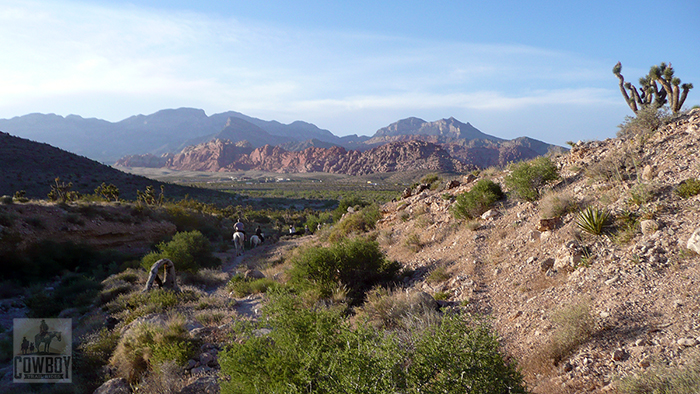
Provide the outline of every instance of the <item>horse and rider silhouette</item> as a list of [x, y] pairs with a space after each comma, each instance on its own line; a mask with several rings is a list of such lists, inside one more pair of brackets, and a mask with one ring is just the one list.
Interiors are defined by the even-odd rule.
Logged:
[[[60, 331], [49, 331], [49, 328], [45, 321], [46, 320], [42, 320], [39, 329], [39, 333], [35, 335], [34, 342], [35, 348], [37, 353], [48, 353], [49, 351], [51, 342], [55, 337], [58, 341], [62, 340]], [[43, 352], [41, 347], [42, 343], [44, 345]], [[22, 346], [24, 352], [24, 340]]]

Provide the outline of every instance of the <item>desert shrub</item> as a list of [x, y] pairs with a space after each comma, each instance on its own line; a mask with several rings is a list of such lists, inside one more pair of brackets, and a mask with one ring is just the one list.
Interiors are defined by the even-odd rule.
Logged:
[[658, 394], [692, 394], [700, 392], [700, 359], [696, 359], [682, 367], [672, 367], [664, 365], [654, 366], [641, 373], [626, 377], [620, 381], [617, 388], [621, 394], [645, 394], [649, 393]]
[[636, 179], [638, 167], [640, 160], [638, 152], [626, 148], [621, 150], [613, 152], [607, 155], [602, 159], [595, 162], [586, 168], [584, 175], [596, 181], [610, 182], [615, 181], [621, 183], [631, 179]]
[[528, 201], [534, 201], [540, 198], [540, 188], [546, 184], [559, 178], [557, 167], [548, 157], [542, 156], [528, 162], [520, 162], [512, 165], [511, 172], [504, 180], [506, 186], [519, 198]]
[[333, 217], [331, 212], [319, 212], [321, 213], [307, 215], [307, 218], [305, 224], [314, 233], [317, 229], [319, 224], [323, 225], [322, 226], [333, 222]]
[[604, 234], [609, 228], [612, 222], [612, 215], [607, 210], [596, 207], [590, 206], [577, 215], [576, 222], [578, 228], [587, 233], [598, 236]]
[[582, 344], [591, 339], [595, 329], [595, 323], [590, 311], [590, 306], [586, 303], [578, 303], [563, 308], [557, 311], [553, 316], [553, 320], [556, 325], [553, 335], [545, 348], [545, 352], [556, 364], [562, 360]]
[[112, 356], [109, 361], [116, 369], [119, 376], [126, 378], [130, 383], [137, 383], [147, 370], [154, 370], [167, 361], [171, 361], [181, 366], [193, 355], [195, 348], [194, 344], [184, 326], [184, 319], [175, 317], [170, 320], [166, 327], [145, 323], [136, 326], [120, 339]]
[[617, 132], [617, 136], [623, 138], [637, 138], [635, 137], [647, 138], [657, 131], [661, 127], [668, 123], [671, 119], [671, 115], [666, 107], [658, 108], [655, 106], [648, 106], [637, 111], [636, 116], [626, 116], [624, 122], [618, 126], [620, 130]]
[[400, 269], [400, 264], [388, 261], [380, 250], [377, 242], [360, 238], [342, 241], [329, 247], [315, 246], [306, 247], [298, 254], [292, 258], [291, 281], [295, 285], [303, 287], [316, 287], [324, 298], [331, 296], [333, 290], [339, 283], [347, 287], [348, 295], [353, 303], [357, 303], [363, 298], [364, 292], [376, 285], [394, 280]]
[[442, 291], [438, 291], [433, 296], [435, 300], [442, 301], [447, 301], [450, 297], [451, 296], [450, 293]]
[[434, 299], [426, 293], [422, 292], [407, 292], [400, 290], [392, 290], [381, 287], [377, 287], [368, 292], [366, 300], [357, 313], [359, 319], [368, 323], [378, 329], [391, 329], [401, 327], [406, 328], [404, 319], [411, 318], [418, 318], [429, 321], [434, 321], [438, 318], [437, 305]]
[[44, 229], [45, 225], [43, 219], [40, 217], [30, 217], [26, 219], [26, 223], [30, 225], [36, 229]]
[[640, 207], [652, 201], [655, 195], [653, 187], [649, 185], [641, 183], [638, 183], [631, 188], [629, 192], [629, 196], [626, 203]]
[[412, 252], [416, 253], [421, 250], [421, 249], [423, 245], [422, 243], [419, 235], [415, 233], [410, 233], [412, 234], [407, 235], [405, 239], [404, 240], [404, 245], [408, 247]]
[[69, 308], [79, 308], [79, 310], [84, 310], [90, 307], [97, 296], [102, 287], [101, 284], [93, 279], [80, 274], [69, 274], [64, 276], [58, 285], [52, 292], [48, 292], [41, 286], [37, 286], [31, 291], [31, 295], [23, 301], [28, 308], [27, 316], [35, 318], [44, 317], [57, 317], [62, 310]]
[[178, 271], [188, 271], [193, 273], [202, 268], [213, 268], [221, 265], [221, 261], [213, 255], [213, 251], [210, 241], [200, 232], [195, 230], [190, 232], [180, 232], [175, 234], [170, 242], [162, 242], [157, 245], [157, 251], [149, 253], [142, 258], [142, 266], [148, 271], [154, 263], [161, 259], [166, 258], [174, 262], [175, 266]]
[[436, 269], [432, 270], [426, 279], [427, 283], [434, 284], [446, 281], [447, 280], [451, 277], [444, 267], [437, 267]]
[[461, 194], [456, 197], [456, 201], [453, 205], [451, 209], [454, 216], [459, 219], [471, 219], [479, 216], [488, 210], [492, 204], [501, 199], [504, 195], [500, 185], [490, 180], [480, 180], [474, 185], [470, 191]]
[[233, 293], [236, 297], [244, 297], [251, 294], [265, 293], [271, 287], [278, 286], [277, 282], [269, 278], [264, 278], [248, 280], [239, 275], [236, 275], [228, 282], [226, 287], [228, 291]]
[[135, 392], [150, 393], [180, 393], [184, 386], [187, 380], [182, 367], [171, 361], [166, 361], [161, 364], [150, 371], [138, 385]]
[[543, 218], [553, 218], [562, 216], [569, 213], [577, 211], [579, 207], [575, 198], [570, 193], [561, 193], [553, 192], [545, 195], [542, 199], [539, 205], [540, 209], [540, 213]]
[[497, 337], [485, 322], [462, 315], [452, 314], [420, 327], [413, 324], [413, 329], [404, 331], [404, 336], [389, 335], [363, 324], [353, 329], [344, 317], [342, 310], [319, 307], [309, 309], [296, 297], [286, 293], [274, 295], [265, 311], [265, 326], [272, 330], [265, 338], [249, 334], [243, 343], [234, 343], [220, 355], [221, 371], [232, 378], [221, 385], [222, 393], [262, 393], [295, 392], [315, 393], [346, 392], [381, 393], [410, 392], [439, 393], [462, 393], [471, 391], [482, 393], [525, 393], [525, 387], [514, 363], [506, 361], [501, 353]]
[[675, 189], [675, 193], [682, 198], [687, 199], [700, 193], [700, 180], [694, 178], [690, 178], [681, 182]]
[[623, 244], [629, 243], [640, 231], [639, 215], [637, 213], [629, 211], [623, 211], [616, 216], [614, 221], [615, 233], [613, 239], [616, 243]]
[[359, 208], [369, 205], [369, 203], [365, 201], [361, 198], [356, 196], [348, 196], [350, 197], [345, 197], [339, 201], [338, 207], [332, 212], [333, 220], [336, 223], [342, 216], [342, 215], [348, 212], [348, 207]]
[[188, 272], [183, 272], [180, 276], [180, 282], [184, 284], [202, 287], [203, 288], [212, 288], [224, 284], [229, 280], [229, 274], [218, 269], [203, 268], [194, 273]]
[[121, 320], [120, 324], [125, 325], [139, 317], [152, 313], [165, 313], [181, 305], [199, 300], [201, 296], [201, 292], [199, 293], [191, 289], [185, 289], [179, 292], [163, 289], [155, 289], [145, 293], [138, 291], [119, 295], [113, 300], [104, 305], [102, 309]]
[[337, 223], [333, 227], [328, 236], [328, 240], [331, 242], [337, 242], [352, 234], [363, 233], [375, 229], [376, 223], [381, 217], [378, 206], [375, 203], [364, 208], [359, 211], [351, 214], [347, 214]]
[[80, 386], [82, 389], [77, 392], [92, 392], [104, 381], [108, 379], [108, 375], [104, 369], [107, 364], [119, 341], [119, 332], [105, 328], [101, 329], [83, 336], [77, 341], [78, 343], [74, 352], [74, 370], [82, 372], [73, 376], [74, 385]]
[[431, 190], [435, 190], [439, 187], [441, 182], [442, 182], [442, 179], [438, 174], [432, 173], [424, 176], [420, 181], [421, 184], [425, 184], [429, 185]]

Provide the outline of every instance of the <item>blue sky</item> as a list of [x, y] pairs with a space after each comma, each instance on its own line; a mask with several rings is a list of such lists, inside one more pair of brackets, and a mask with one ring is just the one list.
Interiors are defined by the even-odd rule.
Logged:
[[562, 145], [568, 140], [613, 138], [624, 117], [632, 113], [622, 99], [611, 67], [621, 60], [624, 77], [635, 83], [652, 65], [671, 61], [678, 78], [696, 84], [684, 106], [700, 105], [700, 1], [386, 1], [114, 1], [0, 0], [0, 119], [37, 112], [76, 115], [118, 121], [134, 114], [149, 114], [165, 108], [191, 107], [203, 109], [209, 114], [233, 110], [266, 120], [311, 122], [338, 135], [357, 134], [371, 135], [378, 129], [410, 115], [431, 121], [452, 116], [500, 138], [530, 137]]

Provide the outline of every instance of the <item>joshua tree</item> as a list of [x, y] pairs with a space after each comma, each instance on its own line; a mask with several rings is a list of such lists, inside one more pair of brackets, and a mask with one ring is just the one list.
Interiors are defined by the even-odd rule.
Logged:
[[639, 90], [629, 82], [625, 82], [624, 78], [621, 73], [621, 63], [619, 62], [613, 67], [613, 73], [618, 77], [620, 90], [626, 102], [635, 114], [641, 109], [652, 105], [657, 109], [668, 103], [673, 113], [679, 112], [687, 96], [689, 90], [693, 88], [692, 83], [686, 83], [681, 85], [681, 80], [674, 76], [674, 71], [671, 65], [663, 62], [659, 65], [652, 66], [648, 75], [639, 79]]

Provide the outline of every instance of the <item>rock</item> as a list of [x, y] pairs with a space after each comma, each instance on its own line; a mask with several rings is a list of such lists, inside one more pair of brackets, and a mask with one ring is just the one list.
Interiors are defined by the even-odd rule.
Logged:
[[656, 232], [659, 228], [659, 223], [654, 220], [644, 220], [640, 222], [641, 230], [644, 235], [650, 235]]
[[541, 218], [536, 226], [536, 229], [541, 232], [548, 231], [550, 231], [556, 229], [561, 222], [561, 218], [559, 217], [555, 217], [557, 218], [542, 219]]
[[476, 180], [478, 178], [474, 175], [472, 174], [468, 174], [463, 177], [463, 183], [467, 184], [472, 182]]
[[205, 365], [199, 365], [201, 366], [192, 369], [191, 372], [192, 375], [199, 375], [204, 374], [211, 371], [213, 369]]
[[265, 276], [261, 271], [253, 269], [254, 270], [247, 270], [244, 274], [244, 278], [247, 279], [261, 279], [265, 278]]
[[574, 242], [570, 242], [561, 247], [557, 253], [553, 269], [558, 270], [566, 270], [570, 271], [574, 270], [583, 257], [583, 253], [580, 247], [578, 247]]
[[211, 363], [215, 360], [215, 356], [210, 353], [206, 352], [207, 353], [202, 353], [199, 358], [200, 364], [210, 366]]
[[609, 317], [610, 315], [610, 313], [606, 311], [601, 311], [599, 314], [600, 317], [604, 319]]
[[215, 376], [203, 376], [202, 377], [198, 377], [192, 382], [185, 386], [178, 394], [218, 394], [220, 390], [219, 384]]
[[406, 198], [411, 197], [412, 193], [410, 188], [405, 188], [402, 193], [402, 198]]
[[645, 338], [640, 338], [635, 341], [635, 346], [643, 346], [647, 345], [648, 342], [647, 341]]
[[615, 361], [624, 361], [628, 356], [626, 352], [623, 349], [619, 348], [615, 350], [612, 355], [612, 360]]
[[697, 228], [692, 234], [688, 240], [687, 243], [687, 249], [694, 251], [696, 253], [700, 254], [700, 228]]
[[79, 316], [79, 312], [78, 308], [68, 308], [63, 310], [59, 313], [58, 318], [70, 318]]
[[554, 267], [555, 261], [555, 259], [550, 257], [545, 259], [540, 263], [540, 267], [541, 271], [546, 272]]
[[647, 165], [643, 168], [642, 175], [642, 179], [649, 181], [653, 180], [657, 173], [655, 166]]
[[534, 242], [539, 241], [541, 237], [541, 233], [538, 231], [534, 231], [534, 230], [529, 233], [528, 238], [530, 242]]
[[499, 212], [498, 211], [494, 209], [490, 209], [482, 214], [481, 217], [483, 220], [487, 220], [492, 219], [498, 216], [499, 214]]
[[619, 276], [615, 276], [605, 281], [605, 285], [609, 286], [618, 281], [619, 280]]
[[650, 358], [648, 357], [646, 357], [641, 360], [640, 361], [638, 364], [640, 367], [645, 369], [649, 367], [651, 365]]
[[445, 185], [444, 189], [447, 190], [455, 188], [460, 186], [461, 184], [461, 182], [457, 180], [449, 180]]
[[685, 337], [687, 338], [682, 338], [677, 340], [677, 344], [681, 346], [690, 347], [697, 346], [698, 342], [695, 338], [689, 337]]
[[128, 394], [132, 393], [131, 389], [126, 379], [122, 378], [115, 378], [109, 380], [96, 389], [93, 394]]
[[428, 184], [420, 184], [413, 190], [412, 194], [415, 195], [417, 195], [421, 193], [422, 191], [430, 189], [430, 185]]

